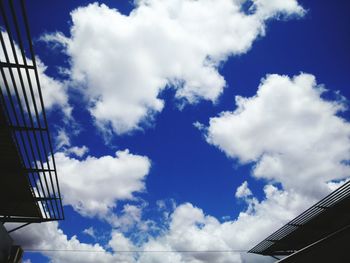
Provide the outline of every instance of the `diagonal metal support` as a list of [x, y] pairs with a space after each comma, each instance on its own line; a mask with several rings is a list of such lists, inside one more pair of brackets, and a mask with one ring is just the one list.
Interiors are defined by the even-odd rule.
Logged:
[[31, 222], [23, 224], [22, 225], [12, 229], [6, 232], [11, 233], [24, 227], [32, 223], [29, 223]]

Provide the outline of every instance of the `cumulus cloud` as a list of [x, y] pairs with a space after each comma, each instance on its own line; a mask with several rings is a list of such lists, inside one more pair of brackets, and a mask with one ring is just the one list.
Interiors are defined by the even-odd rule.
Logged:
[[[88, 244], [80, 242], [76, 236], [68, 238], [58, 226], [57, 222], [30, 225], [13, 233], [13, 237], [16, 243], [27, 249], [42, 250], [80, 250], [99, 251], [95, 253], [84, 253], [84, 262], [118, 262], [161, 263], [165, 262], [180, 263], [215, 263], [272, 262], [268, 259], [260, 256], [248, 255], [244, 252], [271, 232], [308, 206], [311, 200], [304, 198], [300, 195], [280, 190], [270, 184], [264, 188], [265, 199], [260, 202], [252, 197], [244, 198], [248, 206], [246, 210], [240, 213], [237, 219], [221, 223], [214, 217], [206, 214], [199, 208], [189, 203], [185, 203], [174, 208], [170, 215], [164, 223], [165, 227], [159, 236], [150, 238], [140, 244], [135, 244], [121, 232], [113, 230], [106, 247], [97, 244]], [[50, 258], [51, 262], [81, 262], [81, 254], [69, 252], [40, 252]], [[216, 251], [225, 251], [218, 254], [206, 251]], [[94, 233], [89, 228], [85, 233]], [[139, 250], [143, 253], [132, 253]], [[113, 252], [107, 252], [108, 247]]]
[[[174, 257], [174, 262], [269, 262], [269, 258], [259, 257], [243, 253], [204, 253], [194, 252], [184, 253], [180, 251], [217, 250], [245, 250], [249, 249], [314, 203], [321, 197], [339, 185], [339, 179], [349, 176], [347, 162], [350, 146], [350, 124], [336, 114], [345, 109], [343, 102], [326, 100], [322, 96], [326, 91], [325, 87], [316, 84], [314, 76], [307, 74], [301, 74], [292, 78], [286, 76], [270, 75], [263, 79], [255, 97], [250, 98], [236, 97], [237, 108], [233, 112], [222, 112], [219, 117], [211, 118], [209, 126], [206, 130], [206, 140], [216, 146], [230, 157], [238, 159], [242, 163], [254, 163], [253, 176], [268, 179], [273, 183], [282, 183], [282, 189], [270, 183], [264, 186], [264, 196], [260, 202], [249, 188], [246, 181], [236, 189], [236, 197], [246, 202], [247, 208], [234, 220], [221, 222], [189, 203], [178, 206], [170, 216], [168, 230], [162, 235], [151, 240], [143, 246], [145, 250], [166, 250], [179, 251]], [[169, 260], [169, 255], [145, 254], [140, 257], [140, 262], [163, 262]], [[274, 164], [265, 163], [265, 158], [271, 158], [278, 162], [278, 170]]]
[[[236, 97], [236, 111], [221, 113], [219, 117], [211, 118], [209, 126], [206, 130], [206, 140], [216, 146], [230, 157], [238, 159], [242, 163], [254, 163], [253, 176], [268, 179], [282, 184], [281, 190], [269, 182], [264, 188], [264, 197], [260, 202], [250, 190], [246, 181], [236, 189], [236, 197], [246, 202], [247, 208], [234, 220], [221, 223], [214, 217], [207, 215], [200, 209], [189, 203], [178, 206], [170, 216], [168, 230], [162, 235], [149, 241], [144, 246], [144, 250], [171, 250], [176, 251], [187, 250], [245, 250], [249, 249], [314, 203], [321, 197], [339, 185], [338, 179], [349, 175], [346, 161], [349, 155], [350, 144], [349, 140], [350, 124], [336, 114], [345, 109], [342, 101], [328, 101], [321, 97], [327, 91], [323, 86], [317, 85], [314, 76], [307, 74], [301, 74], [292, 78], [286, 76], [270, 75], [263, 79], [256, 96], [249, 98]], [[179, 253], [174, 258], [174, 262], [272, 262], [267, 258], [254, 256], [244, 253]], [[160, 262], [168, 260], [168, 255], [143, 254], [140, 258], [140, 262]], [[279, 170], [274, 165], [264, 165], [265, 156], [273, 158], [279, 162]]]
[[[131, 252], [139, 249], [133, 243], [120, 232], [113, 230], [110, 235], [109, 240], [105, 247], [98, 243], [91, 244], [81, 242], [75, 234], [70, 238], [60, 229], [57, 222], [46, 222], [48, 223], [37, 224], [33, 224], [12, 233], [11, 235], [16, 244], [21, 245], [24, 250], [28, 250], [41, 251], [42, 254], [49, 258], [50, 262], [55, 263], [61, 263], [70, 262], [68, 263], [82, 262], [82, 254], [84, 262], [99, 262], [104, 263], [127, 262], [129, 263], [136, 262], [137, 258], [137, 254]], [[93, 228], [84, 229], [84, 233], [95, 237], [95, 232]], [[18, 224], [10, 224], [14, 226]]]
[[[112, 232], [109, 247], [115, 250], [140, 250], [149, 252], [124, 255], [123, 253], [107, 254], [105, 262], [113, 261], [118, 262], [114, 257], [118, 254], [126, 262], [154, 263], [161, 262], [198, 263], [221, 262], [269, 262], [270, 259], [237, 252], [216, 253], [202, 252], [215, 250], [222, 251], [240, 250], [245, 251], [303, 211], [326, 193], [338, 186], [348, 174], [349, 139], [350, 125], [337, 114], [345, 109], [343, 101], [329, 101], [322, 97], [326, 90], [324, 86], [317, 85], [314, 76], [303, 73], [292, 78], [278, 75], [268, 75], [260, 84], [256, 96], [250, 98], [236, 97], [237, 109], [231, 112], [225, 112], [211, 119], [206, 131], [206, 140], [220, 149], [230, 157], [238, 159], [242, 163], [254, 163], [253, 176], [257, 178], [264, 178], [270, 181], [263, 189], [263, 198], [258, 200], [245, 182], [236, 189], [236, 197], [246, 202], [246, 209], [240, 213], [236, 219], [223, 222], [212, 216], [205, 214], [203, 210], [188, 203], [177, 206], [165, 216], [162, 229], [156, 236], [151, 236], [139, 243], [134, 243], [119, 231], [124, 231], [122, 225], [126, 226], [141, 222], [141, 211], [139, 207], [130, 205], [125, 206], [122, 224], [117, 231]], [[86, 170], [75, 164], [82, 162], [63, 155], [61, 157], [83, 174], [87, 174]], [[110, 209], [108, 205], [97, 209], [87, 206], [85, 213], [104, 213]], [[266, 158], [272, 158], [278, 166], [265, 162]], [[158, 202], [159, 209], [164, 212], [165, 202]], [[155, 253], [151, 251], [173, 251], [170, 253]], [[281, 183], [282, 189], [272, 184], [276, 182]], [[51, 255], [53, 262], [57, 256]], [[77, 203], [71, 202], [74, 208]], [[115, 201], [106, 203], [113, 205]], [[95, 161], [100, 159], [89, 157], [93, 159]]]
[[[118, 255], [114, 255], [106, 250], [99, 244], [89, 244], [80, 242], [75, 235], [70, 238], [60, 229], [57, 222], [47, 222], [49, 223], [37, 224], [33, 224], [17, 231], [12, 234], [12, 236], [16, 244], [20, 244], [24, 249], [43, 250], [86, 250], [91, 252], [83, 254], [84, 262], [121, 262]], [[71, 252], [67, 251], [63, 252], [52, 252], [48, 251], [42, 253], [49, 258], [51, 263], [60, 263], [67, 262], [74, 263], [82, 262], [82, 252]]]
[[123, 15], [117, 10], [96, 3], [75, 9], [71, 14], [72, 24], [69, 37], [65, 37], [62, 33], [47, 35], [41, 38], [46, 41], [63, 44], [71, 62], [71, 81], [81, 87], [89, 103], [89, 109], [98, 126], [106, 131], [111, 129], [119, 135], [137, 129], [163, 109], [164, 101], [158, 97], [167, 86], [176, 89], [176, 97], [183, 103], [194, 103], [203, 99], [215, 102], [223, 91], [226, 84], [224, 78], [218, 71], [218, 67], [230, 56], [247, 52], [256, 38], [264, 35], [266, 20], [280, 16], [288, 17], [292, 15], [303, 16], [304, 10], [295, 0], [253, 1], [253, 12], [247, 14], [242, 10], [244, 1], [218, 0], [202, 0], [198, 1], [184, 0], [179, 1], [169, 0], [135, 0], [135, 9], [128, 15]]
[[[168, 230], [162, 235], [156, 238], [150, 239], [142, 248], [146, 251], [178, 251], [180, 252], [171, 254], [165, 253], [142, 253], [138, 262], [146, 263], [151, 262], [155, 263], [159, 262], [194, 262], [199, 263], [222, 262], [240, 263], [245, 262], [273, 262], [269, 259], [261, 256], [249, 255], [245, 252], [277, 228], [296, 215], [308, 206], [313, 201], [309, 199], [305, 200], [301, 195], [280, 190], [272, 185], [267, 185], [264, 190], [265, 195], [265, 199], [260, 202], [253, 197], [245, 198], [248, 208], [239, 214], [238, 218], [234, 220], [221, 223], [214, 217], [206, 214], [199, 208], [195, 207], [191, 203], [186, 203], [179, 206], [174, 210], [170, 217], [169, 226]], [[203, 252], [204, 251], [227, 251], [219, 253]]]
[[[203, 210], [188, 203], [177, 206], [164, 217], [164, 225], [158, 235], [149, 237], [141, 243], [135, 244], [120, 232], [114, 232], [114, 241], [108, 244], [115, 249], [117, 246], [149, 252], [130, 255], [126, 262], [176, 262], [187, 263], [232, 262], [236, 263], [251, 262], [270, 262], [267, 258], [236, 252], [217, 253], [203, 252], [215, 250], [222, 251], [240, 250], [245, 251], [249, 249], [279, 227], [283, 225], [319, 199], [323, 195], [336, 187], [348, 174], [347, 160], [349, 152], [349, 123], [336, 114], [345, 109], [342, 101], [329, 101], [322, 97], [326, 91], [325, 87], [316, 84], [314, 76], [303, 73], [292, 78], [286, 76], [270, 75], [263, 79], [256, 96], [249, 98], [236, 97], [237, 110], [230, 112], [224, 112], [219, 117], [211, 118], [209, 126], [205, 131], [208, 142], [218, 147], [230, 157], [238, 159], [242, 163], [254, 163], [253, 176], [270, 180], [263, 190], [263, 198], [258, 200], [245, 182], [236, 189], [236, 197], [246, 202], [246, 209], [240, 213], [236, 219], [220, 222], [217, 218], [205, 214]], [[140, 221], [140, 210], [131, 206], [124, 209], [131, 216], [125, 217], [127, 222]], [[264, 165], [264, 161], [268, 156], [278, 160], [279, 169], [272, 165]], [[158, 202], [159, 208], [164, 212], [164, 202]], [[155, 253], [151, 251], [173, 251], [170, 253]], [[281, 183], [282, 189], [272, 184], [276, 182]], [[331, 168], [334, 173], [327, 174]]]
[[[252, 246], [309, 206], [314, 200], [305, 197], [296, 192], [280, 190], [272, 185], [265, 185], [264, 190], [264, 199], [260, 202], [252, 195], [241, 197], [248, 207], [234, 220], [228, 221], [222, 223], [214, 217], [205, 214], [203, 210], [189, 203], [185, 203], [175, 207], [173, 211], [169, 211], [170, 216], [163, 222], [164, 226], [159, 235], [154, 237], [150, 236], [142, 242], [134, 243], [121, 232], [114, 230], [105, 248], [98, 244], [84, 244], [75, 236], [69, 239], [58, 227], [57, 222], [29, 226], [14, 233], [15, 240], [25, 248], [41, 249], [86, 250], [101, 251], [97, 253], [86, 253], [87, 257], [86, 262], [124, 262], [155, 263], [159, 262], [190, 263], [206, 263], [217, 262], [221, 263], [272, 262], [270, 258], [252, 255], [246, 253]], [[58, 253], [42, 252], [54, 262], [77, 262], [82, 259], [73, 253]], [[107, 248], [111, 248], [113, 252], [107, 252]], [[215, 253], [205, 251], [225, 251]], [[134, 253], [134, 251], [141, 251], [141, 253]], [[91, 232], [89, 229], [83, 232]]]
[[237, 159], [242, 163], [251, 163], [255, 164], [252, 172], [254, 177], [282, 183], [284, 189], [292, 189], [300, 192], [307, 196], [319, 197], [330, 191], [328, 181], [344, 179], [350, 175], [348, 163], [350, 148], [350, 124], [337, 114], [346, 108], [341, 101], [330, 101], [321, 97], [327, 90], [321, 85], [317, 85], [314, 75], [302, 73], [290, 79], [288, 76], [270, 75], [263, 79], [258, 89], [256, 96], [250, 98], [236, 97], [236, 109], [231, 112], [223, 112], [217, 117], [211, 118], [206, 134], [207, 142], [221, 149], [227, 156]]
[[98, 157], [88, 156], [82, 160], [67, 156], [65, 153], [59, 152], [55, 154], [57, 167], [57, 171], [60, 176], [60, 186], [62, 191], [64, 205], [70, 205], [78, 212], [86, 216], [104, 216], [110, 212], [116, 205], [116, 200], [128, 200], [134, 198], [134, 193], [145, 190], [144, 180], [150, 169], [151, 163], [147, 157], [138, 155], [131, 154], [127, 149], [123, 151], [117, 151], [114, 156], [104, 156]]

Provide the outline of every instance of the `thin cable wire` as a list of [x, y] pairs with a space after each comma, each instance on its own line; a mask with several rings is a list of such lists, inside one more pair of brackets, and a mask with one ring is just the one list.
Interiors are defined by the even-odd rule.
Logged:
[[[172, 250], [142, 250], [121, 250], [119, 251], [114, 251], [114, 253], [245, 253], [249, 250], [176, 250], [178, 251]], [[108, 251], [85, 250], [72, 249], [68, 250], [64, 249], [29, 249], [23, 248], [24, 252], [34, 253], [39, 252], [75, 252], [96, 253], [108, 253]]]

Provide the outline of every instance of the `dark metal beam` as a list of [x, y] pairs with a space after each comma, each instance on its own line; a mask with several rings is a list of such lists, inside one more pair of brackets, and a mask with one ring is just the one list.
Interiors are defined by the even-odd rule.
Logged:
[[319, 240], [284, 258], [278, 261], [277, 263], [294, 263], [315, 262], [319, 263], [340, 262], [350, 262], [350, 254], [348, 248], [350, 241], [350, 225], [349, 225]]
[[6, 232], [11, 233], [28, 225], [32, 223], [29, 223], [31, 222], [23, 224], [22, 225], [12, 229]]
[[23, 68], [34, 69], [34, 66], [30, 65], [16, 64], [17, 63], [3, 62], [1, 61], [0, 63], [0, 67], [15, 68]]
[[8, 218], [0, 217], [0, 222], [4, 222], [4, 223], [8, 222], [15, 223], [36, 223], [47, 222], [61, 220], [65, 219], [63, 218], [45, 219], [41, 218], [34, 218], [16, 217], [12, 217]]

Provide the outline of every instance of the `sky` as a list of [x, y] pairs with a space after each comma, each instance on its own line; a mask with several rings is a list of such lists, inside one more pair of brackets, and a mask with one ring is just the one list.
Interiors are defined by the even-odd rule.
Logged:
[[[290, 220], [343, 183], [350, 175], [350, 117], [348, 107], [350, 75], [350, 22], [348, 1], [284, 0], [177, 0], [44, 1], [36, 0], [26, 4], [35, 51], [39, 61], [40, 79], [54, 147], [56, 164], [65, 212], [65, 221], [30, 225], [13, 233], [13, 237], [24, 249], [42, 252], [24, 252], [25, 262], [83, 262], [117, 262], [169, 262], [173, 263], [235, 262], [274, 262], [271, 258], [249, 254], [245, 252]], [[90, 252], [75, 252], [71, 250], [86, 250]]]

